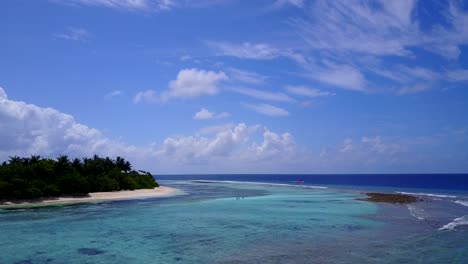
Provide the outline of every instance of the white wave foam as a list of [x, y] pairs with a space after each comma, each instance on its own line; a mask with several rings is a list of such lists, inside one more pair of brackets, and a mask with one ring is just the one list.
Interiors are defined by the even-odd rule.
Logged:
[[441, 198], [455, 198], [458, 196], [451, 195], [439, 194], [425, 193], [421, 193], [403, 192], [397, 192], [397, 193], [409, 195], [421, 196], [425, 196]]
[[276, 187], [274, 186], [283, 187], [290, 187], [308, 189], [328, 189], [328, 187], [311, 185], [299, 185], [289, 184], [269, 183], [256, 182], [236, 181], [226, 181], [206, 180], [192, 180], [192, 182], [201, 183], [222, 183], [235, 184], [252, 185], [267, 186], [271, 186]]
[[468, 215], [465, 215], [465, 216], [458, 218], [456, 218], [451, 222], [438, 229], [439, 230], [452, 230], [458, 226], [463, 225], [468, 225]]
[[461, 200], [457, 200], [453, 202], [460, 204], [464, 206], [467, 206], [468, 208], [468, 201]]
[[424, 220], [427, 215], [425, 211], [421, 208], [419, 208], [413, 205], [407, 205], [407, 207], [411, 215], [416, 218], [420, 220]]

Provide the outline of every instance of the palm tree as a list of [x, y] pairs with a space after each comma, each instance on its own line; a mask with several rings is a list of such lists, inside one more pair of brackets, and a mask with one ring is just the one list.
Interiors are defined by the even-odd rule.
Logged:
[[29, 160], [30, 163], [33, 164], [34, 164], [40, 161], [41, 159], [42, 158], [38, 155], [31, 155], [30, 159]]
[[22, 158], [19, 157], [15, 155], [15, 156], [12, 157], [11, 155], [9, 158], [9, 163], [12, 164], [18, 164], [22, 162]]
[[60, 167], [65, 167], [70, 164], [70, 162], [68, 156], [64, 155], [62, 155], [57, 158], [57, 165]]

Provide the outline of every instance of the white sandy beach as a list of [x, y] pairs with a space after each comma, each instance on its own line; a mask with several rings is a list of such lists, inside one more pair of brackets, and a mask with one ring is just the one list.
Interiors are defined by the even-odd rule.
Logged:
[[10, 201], [0, 202], [0, 207], [33, 206], [61, 204], [67, 204], [89, 202], [103, 201], [112, 200], [120, 200], [139, 199], [144, 198], [167, 197], [175, 195], [182, 192], [178, 189], [164, 186], [160, 186], [160, 187], [152, 189], [144, 189], [129, 191], [101, 192], [90, 193], [85, 196], [72, 196], [53, 198], [49, 198], [33, 200], [26, 200]]

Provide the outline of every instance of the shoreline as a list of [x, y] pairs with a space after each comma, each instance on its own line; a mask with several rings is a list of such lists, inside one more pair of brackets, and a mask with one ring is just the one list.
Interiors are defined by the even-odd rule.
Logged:
[[103, 192], [96, 192], [81, 196], [62, 196], [58, 197], [27, 200], [0, 201], [0, 209], [5, 208], [28, 207], [71, 204], [96, 202], [105, 201], [127, 200], [149, 198], [158, 198], [174, 196], [183, 192], [175, 188], [165, 186], [161, 186], [153, 189], [140, 189], [131, 191], [129, 190], [125, 191]]

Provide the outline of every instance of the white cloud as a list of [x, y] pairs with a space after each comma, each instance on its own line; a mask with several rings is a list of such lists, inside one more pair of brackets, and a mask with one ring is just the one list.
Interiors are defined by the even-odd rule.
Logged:
[[205, 135], [216, 134], [222, 131], [225, 131], [233, 128], [235, 124], [231, 123], [226, 123], [228, 124], [216, 125], [204, 127], [199, 130], [198, 130], [197, 134], [201, 135]]
[[184, 55], [180, 57], [180, 60], [183, 61], [188, 61], [192, 59], [194, 59], [189, 55]]
[[415, 155], [408, 152], [408, 144], [399, 139], [391, 138], [384, 138], [380, 136], [365, 137], [355, 140], [348, 138], [344, 139], [343, 143], [334, 148], [327, 148], [322, 150], [319, 159], [319, 164], [325, 167], [334, 168], [345, 171], [353, 170], [364, 171], [368, 170], [381, 172], [389, 169], [395, 171], [395, 168], [400, 169], [400, 166], [407, 165], [412, 162], [416, 162], [413, 155]]
[[231, 91], [235, 92], [252, 97], [258, 99], [268, 101], [289, 102], [295, 102], [295, 100], [289, 96], [283, 93], [279, 92], [273, 92], [256, 89], [239, 87], [234, 87], [236, 88], [230, 88]]
[[229, 71], [229, 75], [232, 80], [234, 80], [245, 83], [250, 84], [262, 84], [266, 82], [267, 77], [263, 75], [259, 74], [255, 72], [247, 71], [234, 68], [230, 68]]
[[169, 83], [169, 90], [162, 94], [162, 99], [167, 100], [171, 98], [191, 98], [198, 97], [204, 95], [213, 95], [217, 94], [219, 90], [218, 86], [219, 82], [223, 81], [228, 79], [227, 75], [222, 71], [218, 72], [202, 70], [193, 68], [194, 69], [184, 69], [179, 72], [176, 79]]
[[348, 152], [353, 150], [353, 140], [350, 138], [346, 138], [343, 143], [343, 145], [341, 149], [338, 151], [343, 152]]
[[468, 81], [468, 70], [466, 69], [456, 69], [458, 70], [454, 70], [447, 72], [447, 77], [449, 81]]
[[415, 1], [380, 1], [371, 6], [367, 1], [319, 1], [315, 1], [310, 20], [298, 19], [294, 21], [300, 32], [303, 38], [312, 48], [321, 50], [348, 51], [378, 55], [390, 55], [405, 56], [411, 53], [407, 48], [413, 45], [415, 40], [419, 35], [417, 31], [416, 26], [411, 19], [411, 15]]
[[66, 40], [79, 41], [83, 42], [89, 39], [89, 33], [86, 29], [82, 28], [69, 27], [66, 32], [62, 33], [57, 33], [53, 35], [57, 38], [58, 38]]
[[[425, 5], [420, 1], [413, 0], [389, 1], [342, 0], [334, 1], [319, 0], [311, 2], [311, 8], [303, 15], [290, 19], [289, 23], [304, 45], [300, 50], [302, 58], [294, 60], [305, 69], [310, 78], [340, 88], [364, 92], [368, 92], [372, 89], [379, 89], [397, 91], [398, 94], [403, 94], [426, 91], [428, 87], [435, 87], [440, 80], [463, 81], [463, 72], [442, 75], [445, 69], [438, 67], [425, 68], [420, 53], [415, 53], [414, 49], [423, 49], [444, 57], [440, 59], [454, 60], [459, 58], [460, 53], [460, 46], [468, 44], [468, 12], [456, 1], [441, 2], [437, 11], [442, 19], [435, 21], [422, 21], [420, 9], [417, 5]], [[368, 76], [369, 71], [385, 78], [384, 82], [375, 80]], [[394, 89], [393, 81], [405, 87]], [[386, 60], [390, 56], [400, 57], [396, 60]], [[401, 65], [404, 60], [410, 61], [409, 65]], [[283, 54], [282, 49], [276, 53]]]
[[304, 0], [276, 0], [274, 4], [275, 7], [281, 7], [285, 6], [290, 5], [301, 8], [304, 7]]
[[291, 134], [287, 133], [279, 134], [272, 132], [265, 128], [263, 135], [263, 142], [259, 145], [255, 145], [254, 148], [256, 155], [259, 159], [273, 159], [278, 156], [282, 156], [288, 159], [292, 159], [297, 153], [297, 147], [295, 142]]
[[[440, 153], [440, 146], [437, 139], [453, 137], [453, 133], [444, 134], [435, 140], [427, 137], [409, 139], [389, 138], [381, 136], [362, 137], [356, 140], [349, 138], [336, 147], [324, 149], [320, 156], [301, 150], [301, 146], [296, 144], [292, 135], [288, 132], [280, 133], [274, 132], [261, 125], [227, 124], [202, 128], [196, 135], [168, 137], [160, 145], [154, 143], [139, 147], [117, 140], [108, 139], [101, 131], [77, 122], [74, 117], [51, 108], [45, 108], [19, 101], [8, 99], [4, 90], [0, 87], [0, 160], [5, 160], [14, 155], [22, 156], [37, 155], [52, 157], [64, 154], [74, 157], [90, 156], [94, 154], [114, 157], [121, 156], [131, 161], [135, 167], [158, 173], [218, 173], [227, 171], [232, 173], [315, 172], [355, 172], [401, 172], [408, 168], [412, 171], [439, 172], [446, 169], [448, 163], [457, 167], [449, 171], [459, 172], [466, 168], [465, 164], [447, 157], [445, 151], [438, 156], [426, 155], [426, 148], [432, 144], [435, 152]], [[411, 145], [424, 145], [424, 151], [410, 149]]]
[[3, 89], [3, 88], [0, 87], [0, 100], [3, 99], [5, 100], [9, 98], [8, 97], [6, 93]]
[[177, 1], [173, 0], [54, 0], [57, 2], [73, 5], [92, 6], [104, 7], [109, 8], [126, 10], [131, 11], [135, 11], [168, 10], [176, 6], [177, 6]]
[[226, 112], [217, 113], [208, 111], [207, 109], [203, 108], [201, 110], [196, 113], [195, 114], [193, 118], [198, 120], [217, 119], [225, 118], [230, 116], [230, 114]]
[[263, 43], [254, 43], [246, 42], [238, 44], [225, 42], [218, 42], [210, 41], [206, 43], [216, 50], [216, 54], [226, 56], [231, 56], [243, 59], [271, 60], [280, 56], [281, 55], [281, 51], [267, 44]]
[[429, 90], [432, 86], [430, 84], [424, 83], [419, 83], [417, 84], [400, 87], [397, 91], [397, 94], [400, 95], [414, 94]]
[[[241, 162], [250, 162], [258, 160], [276, 160], [281, 163], [286, 161], [290, 161], [297, 151], [293, 138], [289, 133], [277, 134], [259, 126], [247, 126], [243, 122], [233, 127], [229, 126], [221, 128], [213, 137], [192, 136], [173, 138], [167, 138], [164, 142], [161, 153], [162, 156], [171, 158], [172, 160], [184, 163], [190, 163], [211, 159], [217, 160], [221, 157], [230, 159], [234, 158]], [[254, 141], [250, 138], [262, 131], [262, 138], [260, 142]]]
[[215, 114], [212, 112], [211, 112], [204, 108], [203, 108], [195, 114], [193, 118], [196, 119], [201, 119], [199, 120], [206, 119], [211, 119], [213, 118]]
[[258, 113], [269, 116], [276, 117], [289, 116], [290, 114], [287, 110], [269, 104], [265, 104], [264, 103], [260, 104], [246, 104], [246, 107], [251, 109]]
[[[282, 168], [292, 160], [292, 156], [297, 151], [292, 136], [288, 133], [278, 134], [258, 125], [248, 126], [242, 122], [236, 125], [230, 124], [214, 127], [204, 128], [201, 135], [166, 138], [161, 145], [151, 144], [140, 147], [107, 138], [101, 131], [77, 122], [74, 117], [51, 108], [45, 108], [19, 101], [9, 100], [4, 90], [0, 87], [0, 160], [5, 160], [14, 155], [22, 156], [37, 155], [52, 157], [64, 154], [74, 157], [90, 156], [95, 154], [114, 157], [121, 156], [130, 160], [136, 168], [151, 170], [155, 172], [193, 172], [226, 172], [226, 168], [232, 168], [232, 172], [262, 171], [269, 172]], [[256, 162], [267, 159], [271, 161], [261, 164]]]
[[315, 69], [310, 72], [310, 77], [314, 79], [318, 80], [324, 83], [329, 84], [341, 88], [349, 90], [358, 91], [366, 91], [367, 87], [366, 81], [364, 75], [357, 68], [347, 65], [335, 65], [329, 68]]
[[65, 154], [73, 156], [89, 156], [94, 154], [111, 155], [109, 156], [126, 155], [135, 158], [142, 158], [150, 151], [117, 141], [108, 139], [98, 130], [77, 122], [71, 115], [65, 114], [51, 108], [45, 108], [19, 101], [9, 100], [1, 87], [0, 89], [0, 160], [4, 160], [9, 156], [15, 155], [26, 156], [39, 154], [45, 156], [55, 156], [61, 154]]
[[331, 96], [335, 95], [335, 93], [326, 91], [322, 91], [318, 89], [306, 87], [307, 86], [286, 86], [286, 90], [290, 93], [296, 95], [308, 97], [312, 98], [319, 97], [324, 97]]
[[143, 91], [139, 92], [134, 96], [133, 101], [135, 104], [142, 103], [146, 103], [150, 104], [159, 102], [160, 100], [160, 99], [157, 95], [156, 91], [150, 89], [150, 90]]
[[112, 91], [105, 95], [105, 99], [109, 99], [114, 97], [118, 97], [122, 95], [124, 93], [120, 90], [116, 90]]

